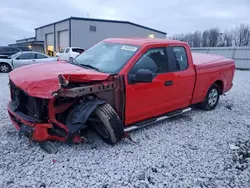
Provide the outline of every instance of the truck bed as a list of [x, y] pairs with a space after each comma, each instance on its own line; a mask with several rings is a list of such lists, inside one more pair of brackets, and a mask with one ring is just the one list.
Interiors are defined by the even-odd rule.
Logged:
[[216, 65], [217, 67], [220, 63], [222, 65], [230, 63], [229, 64], [233, 63], [230, 61], [232, 60], [220, 55], [211, 54], [199, 53], [192, 53], [193, 61], [194, 65], [198, 68], [200, 68], [214, 66]]
[[192, 53], [193, 63], [195, 67], [196, 73], [196, 81], [194, 93], [192, 103], [195, 104], [195, 103], [203, 101], [206, 95], [208, 88], [212, 83], [217, 82], [222, 86], [222, 90], [221, 93], [223, 93], [231, 89], [232, 85], [232, 80], [234, 73], [235, 64], [233, 59], [229, 59], [225, 57], [219, 55], [196, 53]]
[[193, 62], [196, 67], [196, 69], [208, 68], [210, 67], [222, 65], [228, 64], [232, 64], [232, 60], [220, 55], [211, 54], [199, 53], [192, 53], [193, 61]]

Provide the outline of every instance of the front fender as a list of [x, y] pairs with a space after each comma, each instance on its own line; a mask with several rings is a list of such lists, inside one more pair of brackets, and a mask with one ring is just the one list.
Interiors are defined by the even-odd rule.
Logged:
[[82, 102], [75, 105], [68, 115], [65, 123], [68, 128], [68, 133], [69, 135], [73, 135], [75, 134], [83, 128], [87, 127], [86, 126], [85, 124], [88, 118], [91, 114], [96, 108], [97, 106], [105, 103], [105, 101], [101, 99], [95, 98], [97, 99], [89, 99], [85, 100]]

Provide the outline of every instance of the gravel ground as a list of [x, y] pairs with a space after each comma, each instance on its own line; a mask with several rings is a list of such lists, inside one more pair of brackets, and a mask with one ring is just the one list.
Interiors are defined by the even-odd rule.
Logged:
[[216, 110], [209, 112], [205, 112], [197, 109], [189, 113], [161, 123], [131, 133], [132, 137], [137, 143], [124, 140], [112, 147], [104, 143], [93, 133], [87, 135], [88, 143], [71, 146], [64, 144], [56, 143], [60, 151], [56, 154], [48, 154], [41, 150], [36, 143], [32, 143], [24, 138], [19, 139], [16, 131], [11, 124], [6, 114], [6, 105], [9, 98], [7, 74], [0, 74], [0, 86], [1, 90], [0, 101], [1, 108], [0, 141], [0, 187], [94, 187], [173, 187], [250, 187], [250, 169], [247, 165], [250, 161], [246, 158], [242, 159], [243, 154], [239, 153], [240, 148], [245, 148], [246, 152], [249, 150], [250, 126], [249, 114], [250, 110], [250, 72], [244, 71], [236, 71], [233, 89], [222, 97]]

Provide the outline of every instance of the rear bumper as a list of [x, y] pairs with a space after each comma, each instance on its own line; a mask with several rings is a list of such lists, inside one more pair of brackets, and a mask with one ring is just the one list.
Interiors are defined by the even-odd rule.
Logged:
[[48, 130], [49, 129], [53, 127], [54, 126], [50, 123], [45, 123], [35, 118], [30, 117], [26, 115], [21, 112], [17, 111], [15, 111], [15, 106], [14, 106], [12, 101], [10, 101], [7, 108], [9, 117], [11, 121], [15, 128], [19, 131], [24, 127], [26, 127], [25, 130], [29, 130], [31, 134], [31, 139], [37, 141], [55, 140], [64, 142], [65, 140], [66, 142], [66, 137], [60, 137], [52, 135], [49, 135]]

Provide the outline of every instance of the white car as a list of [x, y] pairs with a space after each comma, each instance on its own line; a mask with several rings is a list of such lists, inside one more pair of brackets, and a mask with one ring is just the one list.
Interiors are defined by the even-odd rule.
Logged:
[[30, 65], [38, 63], [49, 62], [54, 62], [59, 60], [59, 58], [57, 57], [51, 57], [47, 55], [41, 53], [30, 51], [25, 51], [23, 52], [19, 52], [12, 55], [7, 58], [0, 59], [0, 72], [5, 73], [7, 73], [16, 68], [23, 66]]
[[84, 52], [84, 49], [79, 47], [68, 47], [66, 48], [59, 51], [61, 52], [56, 53], [56, 56], [60, 58], [60, 60], [70, 61], [71, 60], [83, 52]]

